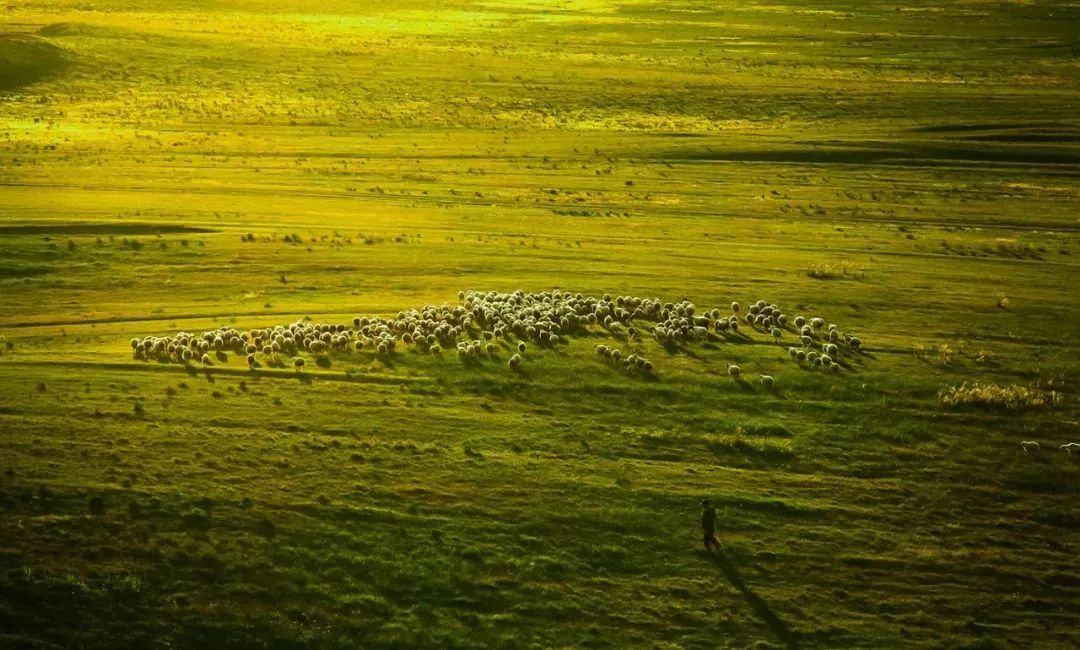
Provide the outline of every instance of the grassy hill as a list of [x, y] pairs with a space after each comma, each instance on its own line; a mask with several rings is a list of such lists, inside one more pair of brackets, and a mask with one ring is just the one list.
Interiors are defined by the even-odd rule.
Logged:
[[21, 34], [0, 34], [0, 91], [10, 91], [60, 73], [70, 65], [70, 60], [61, 49], [43, 39]]
[[[18, 91], [0, 97], [0, 647], [103, 647], [1072, 647], [1080, 642], [1075, 500], [1080, 458], [1058, 447], [1080, 439], [1076, 399], [1080, 168], [1076, 7], [1063, 3], [795, 2], [787, 5], [663, 2], [484, 3], [139, 2], [47, 2], [11, 7], [0, 18], [0, 83]], [[799, 333], [754, 330], [672, 343], [598, 323], [551, 347], [529, 341], [519, 370], [507, 368], [517, 337], [472, 360], [402, 342], [393, 352], [306, 353], [303, 372], [261, 356], [253, 371], [240, 353], [188, 365], [135, 358], [130, 339], [233, 327], [244, 331], [298, 322], [338, 323], [449, 303], [469, 289], [650, 297], [723, 311], [764, 298], [791, 316], [821, 317], [865, 342], [860, 352], [844, 347], [835, 375], [790, 359]], [[721, 552], [701, 550], [698, 501], [709, 496], [720, 509]], [[598, 344], [651, 359], [653, 372], [629, 372], [595, 353]]]

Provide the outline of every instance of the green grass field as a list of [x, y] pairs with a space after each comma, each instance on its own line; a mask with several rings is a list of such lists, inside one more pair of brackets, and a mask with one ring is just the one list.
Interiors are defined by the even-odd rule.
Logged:
[[[0, 19], [0, 648], [827, 647], [1080, 647], [1080, 456], [1058, 448], [1080, 440], [1080, 325], [1080, 6], [1065, 1], [791, 2], [543, 0], [373, 3], [301, 0], [51, 0], [8, 4]], [[241, 354], [206, 367], [134, 359], [130, 338], [352, 318], [451, 303], [467, 290], [580, 292], [691, 300], [702, 310], [765, 299], [792, 315], [820, 316], [865, 341], [835, 375], [792, 361], [784, 341], [744, 326], [742, 336], [666, 345], [596, 325], [553, 348], [530, 346], [517, 373], [506, 367], [516, 338], [472, 363], [402, 344], [390, 355], [340, 351], [304, 368], [248, 368]], [[597, 343], [648, 356], [655, 372], [628, 373], [595, 355]], [[721, 551], [701, 549], [699, 499], [719, 506]], [[973, 404], [953, 403], [947, 391], [967, 384]]]

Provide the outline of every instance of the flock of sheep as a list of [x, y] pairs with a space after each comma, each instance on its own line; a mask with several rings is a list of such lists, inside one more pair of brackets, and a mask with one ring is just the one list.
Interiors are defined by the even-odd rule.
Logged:
[[[789, 317], [776, 305], [761, 299], [744, 310], [738, 302], [730, 304], [730, 315], [717, 308], [700, 313], [691, 301], [670, 302], [633, 296], [587, 296], [558, 290], [532, 293], [519, 290], [512, 292], [458, 292], [459, 304], [428, 305], [399, 313], [394, 318], [356, 317], [349, 323], [318, 323], [302, 320], [286, 325], [246, 330], [226, 326], [196, 334], [181, 332], [171, 336], [133, 338], [130, 343], [136, 359], [208, 366], [227, 361], [229, 354], [242, 355], [253, 370], [264, 364], [281, 367], [290, 362], [298, 370], [305, 368], [304, 352], [318, 359], [330, 354], [369, 350], [380, 356], [392, 355], [399, 346], [409, 346], [436, 357], [452, 346], [463, 361], [482, 357], [493, 358], [504, 345], [516, 351], [506, 360], [510, 369], [522, 366], [527, 347], [550, 348], [567, 342], [570, 336], [600, 329], [634, 342], [649, 334], [663, 346], [745, 336], [745, 329], [766, 334], [779, 344], [790, 334], [798, 339], [800, 346], [787, 348], [790, 356], [796, 363], [839, 373], [841, 348], [856, 353], [863, 343], [820, 318]], [[603, 343], [595, 348], [599, 357], [630, 372], [653, 373], [654, 363], [639, 354], [626, 354]], [[738, 380], [742, 368], [731, 364], [727, 373]], [[770, 387], [775, 379], [762, 374], [760, 382]]]

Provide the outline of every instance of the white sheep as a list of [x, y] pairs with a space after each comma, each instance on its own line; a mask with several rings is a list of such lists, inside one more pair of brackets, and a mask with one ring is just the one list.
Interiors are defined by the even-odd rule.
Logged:
[[732, 364], [728, 366], [727, 371], [728, 375], [735, 379], [739, 378], [741, 372], [741, 368], [738, 365]]
[[1030, 453], [1031, 450], [1037, 450], [1041, 449], [1040, 444], [1036, 441], [1025, 440], [1021, 442], [1021, 447], [1025, 453]]
[[774, 378], [769, 375], [760, 375], [760, 383], [767, 387], [772, 387], [774, 384]]
[[1071, 450], [1075, 448], [1080, 450], [1080, 443], [1071, 442], [1073, 443], [1067, 443], [1059, 446], [1059, 450], [1060, 449], [1071, 455]]

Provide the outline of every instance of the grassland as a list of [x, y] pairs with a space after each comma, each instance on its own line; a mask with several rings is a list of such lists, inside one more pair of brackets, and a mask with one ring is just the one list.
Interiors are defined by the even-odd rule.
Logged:
[[[0, 647], [196, 647], [1074, 647], [1080, 644], [1080, 517], [1075, 505], [1080, 459], [1056, 448], [1080, 437], [1076, 401], [1080, 252], [1080, 7], [1064, 2], [598, 2], [350, 2], [50, 1], [9, 5], [0, 21]], [[767, 298], [796, 313], [819, 314], [862, 336], [867, 350], [839, 377], [800, 369], [768, 337], [667, 348], [594, 331], [553, 352], [529, 351], [521, 374], [497, 359], [469, 366], [404, 349], [386, 361], [368, 353], [337, 355], [328, 369], [250, 373], [239, 359], [203, 371], [131, 359], [130, 337], [380, 314], [449, 301], [463, 288], [583, 291], [690, 299], [703, 308]], [[1053, 393], [1052, 403], [948, 405], [938, 397], [951, 387], [976, 383]], [[644, 353], [658, 365], [653, 381], [614, 370], [591, 352], [599, 341]], [[722, 552], [699, 551], [698, 500], [706, 495], [720, 505]], [[729, 380], [726, 364], [740, 363], [748, 382]], [[777, 378], [773, 392], [756, 383], [758, 373]]]

